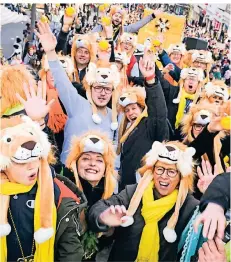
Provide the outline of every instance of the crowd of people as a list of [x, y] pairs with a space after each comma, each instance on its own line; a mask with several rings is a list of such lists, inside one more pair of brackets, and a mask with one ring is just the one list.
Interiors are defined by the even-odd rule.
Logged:
[[[218, 41], [208, 32], [204, 31], [193, 22], [186, 22], [183, 41], [164, 48], [163, 37], [151, 36], [144, 40], [143, 51], [138, 50], [137, 32], [157, 17], [161, 17], [164, 11], [154, 8], [149, 16], [143, 16], [144, 8], [153, 8], [152, 5], [86, 5], [58, 6], [54, 7], [47, 5], [44, 15], [36, 22], [34, 33], [28, 23], [23, 33], [25, 39], [16, 38], [12, 55], [8, 59], [1, 58], [1, 111], [0, 196], [1, 208], [0, 227], [1, 261], [140, 261], [196, 261], [203, 262], [214, 261], [225, 262], [230, 261], [230, 82], [231, 75], [230, 54], [230, 38], [225, 38], [226, 48], [221, 50]], [[189, 49], [186, 44], [189, 37], [209, 43], [203, 50]], [[33, 33], [32, 40], [27, 37]]]

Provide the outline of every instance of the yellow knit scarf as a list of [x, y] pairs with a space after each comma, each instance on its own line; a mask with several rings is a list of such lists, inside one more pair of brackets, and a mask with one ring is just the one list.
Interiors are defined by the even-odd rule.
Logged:
[[[55, 234], [50, 238], [50, 239], [45, 242], [41, 244], [36, 244], [36, 251], [34, 257], [34, 261], [37, 262], [53, 262], [54, 260], [54, 248]], [[0, 185], [0, 194], [7, 195], [9, 196], [22, 193], [26, 193], [30, 191], [34, 185], [28, 186], [10, 182], [7, 182]], [[35, 200], [34, 221], [34, 230], [35, 232], [41, 227], [40, 222], [40, 191], [38, 187]], [[6, 236], [5, 236], [0, 239], [1, 251], [0, 262], [6, 262], [7, 260], [7, 247]], [[54, 232], [56, 232], [56, 221], [57, 213], [55, 204], [54, 202], [53, 209], [52, 219], [53, 221], [53, 226]], [[27, 256], [31, 254], [23, 254]], [[11, 247], [12, 252], [13, 251], [13, 247]], [[38, 186], [39, 188], [39, 184], [38, 182]]]
[[175, 189], [171, 194], [165, 197], [155, 200], [153, 194], [154, 183], [153, 180], [145, 190], [142, 198], [143, 206], [141, 211], [145, 221], [145, 226], [144, 226], [139, 246], [138, 255], [136, 261], [138, 262], [142, 262], [146, 261], [151, 262], [158, 262], [158, 257], [159, 247], [160, 245], [158, 223], [164, 216], [165, 214], [173, 208], [176, 202], [178, 194], [178, 190]]
[[184, 115], [184, 112], [186, 104], [186, 99], [189, 99], [193, 101], [195, 98], [195, 94], [190, 94], [186, 93], [184, 89], [183, 88], [182, 92], [179, 105], [178, 107], [178, 111], [176, 117], [175, 128], [177, 129], [179, 126]]

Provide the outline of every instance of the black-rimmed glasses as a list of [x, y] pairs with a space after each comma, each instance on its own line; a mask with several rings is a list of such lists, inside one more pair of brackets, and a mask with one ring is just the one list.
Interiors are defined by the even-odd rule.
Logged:
[[162, 175], [166, 172], [164, 171], [167, 171], [167, 175], [171, 178], [173, 178], [177, 176], [178, 172], [177, 170], [173, 169], [167, 169], [163, 167], [159, 166], [154, 166], [154, 172], [158, 175]]

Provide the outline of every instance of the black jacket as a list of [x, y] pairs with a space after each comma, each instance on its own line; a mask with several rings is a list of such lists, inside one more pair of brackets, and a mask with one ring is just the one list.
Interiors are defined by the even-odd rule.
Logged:
[[[83, 232], [79, 216], [82, 209], [86, 207], [87, 203], [86, 199], [83, 193], [79, 191], [75, 185], [65, 177], [57, 176], [54, 179], [54, 190], [55, 202], [57, 209], [57, 220], [54, 250], [55, 261], [81, 261], [83, 254], [83, 249], [79, 239], [80, 236]], [[25, 256], [31, 255], [34, 229], [34, 209], [32, 208], [35, 198], [37, 189], [37, 185], [35, 185], [30, 192], [10, 197], [10, 206], [16, 228], [18, 232]], [[8, 256], [7, 254], [8, 261], [15, 261], [20, 257], [22, 257], [21, 253], [15, 232], [13, 228], [12, 222], [8, 214], [8, 220], [12, 227], [11, 233], [7, 236]], [[80, 204], [77, 204], [75, 198], [76, 196], [80, 199]], [[52, 171], [54, 176], [54, 172]]]
[[206, 207], [208, 203], [214, 203], [220, 205], [226, 212], [230, 207], [230, 173], [224, 173], [219, 175], [218, 175], [212, 182], [207, 189], [201, 199], [200, 204], [200, 211], [202, 212]]
[[[134, 222], [131, 226], [127, 227], [116, 227], [114, 235], [115, 241], [112, 249], [110, 254], [109, 261], [135, 261], [138, 253], [139, 245], [143, 229], [145, 225], [144, 219], [141, 214], [142, 200], [134, 216]], [[178, 243], [180, 236], [191, 217], [193, 213], [195, 208], [199, 202], [190, 195], [188, 195], [182, 207], [181, 206], [178, 222], [175, 229], [178, 237], [175, 243], [167, 243], [163, 235], [163, 230], [166, 226], [169, 219], [174, 211], [174, 206], [158, 223], [160, 239], [159, 261], [176, 261], [177, 253], [177, 249]], [[108, 230], [108, 227], [104, 225], [99, 223], [98, 219], [100, 214], [105, 210], [111, 205], [123, 205], [128, 208], [131, 199], [136, 189], [137, 185], [129, 185], [123, 191], [107, 200], [100, 200], [90, 209], [88, 218], [89, 224], [90, 229], [96, 232], [103, 232]]]
[[138, 125], [131, 133], [123, 144], [121, 152], [121, 167], [120, 171], [121, 179], [121, 190], [127, 185], [136, 183], [136, 171], [141, 165], [141, 160], [146, 153], [150, 150], [154, 141], [159, 141], [161, 142], [169, 138], [169, 133], [167, 119], [167, 110], [165, 101], [162, 89], [160, 84], [156, 78], [156, 82], [151, 86], [146, 85], [146, 104], [148, 108], [148, 117], [142, 119]]

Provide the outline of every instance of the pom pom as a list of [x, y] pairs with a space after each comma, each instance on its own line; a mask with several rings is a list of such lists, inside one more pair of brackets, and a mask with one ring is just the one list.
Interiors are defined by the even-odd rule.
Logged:
[[111, 18], [109, 17], [102, 17], [101, 19], [101, 23], [105, 26], [109, 26], [111, 23]]
[[177, 237], [176, 233], [174, 229], [170, 229], [166, 227], [165, 227], [163, 231], [164, 238], [165, 238], [167, 242], [172, 243], [174, 243], [176, 241]]
[[75, 9], [72, 7], [67, 7], [65, 11], [65, 14], [70, 17], [74, 15], [75, 13]]
[[108, 50], [110, 46], [108, 42], [109, 41], [103, 40], [101, 40], [98, 45], [99, 45], [100, 50], [103, 51], [107, 51]]
[[180, 103], [180, 99], [179, 98], [175, 98], [174, 100], [173, 98], [173, 103], [175, 104], [179, 104]]
[[227, 117], [222, 117], [221, 121], [220, 121], [222, 128], [226, 130], [230, 130], [231, 128], [231, 116], [225, 116]]
[[123, 221], [125, 221], [120, 225], [123, 227], [127, 227], [133, 224], [134, 222], [134, 218], [131, 216], [124, 216], [120, 219]]
[[98, 114], [93, 114], [92, 117], [93, 122], [97, 124], [100, 124], [102, 121]]
[[54, 229], [52, 228], [41, 228], [34, 233], [34, 237], [35, 241], [39, 244], [43, 243], [50, 239], [53, 235], [54, 233]]
[[9, 235], [10, 231], [11, 233], [11, 228], [10, 224], [3, 224], [1, 225], [0, 226], [0, 237], [3, 237]]
[[44, 23], [48, 23], [48, 18], [44, 15], [42, 15], [40, 19], [40, 21]]
[[116, 129], [117, 131], [118, 126], [118, 122], [112, 122], [111, 125], [111, 130], [115, 131]]

